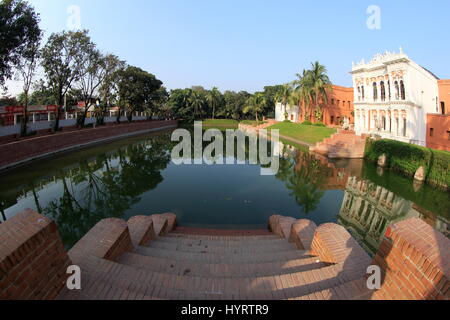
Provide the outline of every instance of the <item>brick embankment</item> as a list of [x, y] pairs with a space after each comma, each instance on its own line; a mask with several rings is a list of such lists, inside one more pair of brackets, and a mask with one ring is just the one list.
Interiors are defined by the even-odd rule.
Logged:
[[120, 138], [142, 133], [177, 127], [179, 122], [175, 121], [148, 121], [105, 126], [94, 128], [65, 132], [25, 139], [0, 145], [0, 171], [29, 162], [36, 159], [46, 157], [60, 152], [64, 152], [91, 145], [97, 143], [105, 142]]
[[8, 299], [31, 300], [54, 299], [64, 287], [68, 276], [66, 271], [71, 262], [61, 240], [55, 223], [49, 219], [30, 210], [26, 210], [9, 219], [7, 223], [0, 224], [0, 300]]

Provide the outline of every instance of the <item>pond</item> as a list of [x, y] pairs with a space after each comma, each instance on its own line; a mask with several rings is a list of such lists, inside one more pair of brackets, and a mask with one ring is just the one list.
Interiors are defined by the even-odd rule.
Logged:
[[419, 217], [448, 236], [448, 224], [450, 209], [450, 198], [448, 193], [425, 185], [415, 185], [409, 180], [390, 172], [381, 172], [375, 167], [360, 160], [331, 161], [302, 149], [283, 144], [278, 174], [271, 176], [261, 176], [259, 165], [176, 165], [171, 162], [171, 151], [175, 143], [170, 141], [171, 131], [130, 138], [36, 162], [0, 176], [0, 202], [3, 219], [7, 219], [24, 209], [31, 208], [55, 220], [64, 243], [68, 249], [72, 246], [101, 219], [111, 217], [127, 219], [135, 215], [148, 215], [156, 213], [173, 212], [177, 214], [178, 224], [182, 226], [223, 229], [257, 229], [266, 228], [270, 215], [277, 214], [313, 220], [317, 225], [328, 222], [339, 223], [348, 229], [370, 254], [376, 252], [381, 238], [389, 224], [412, 217]]

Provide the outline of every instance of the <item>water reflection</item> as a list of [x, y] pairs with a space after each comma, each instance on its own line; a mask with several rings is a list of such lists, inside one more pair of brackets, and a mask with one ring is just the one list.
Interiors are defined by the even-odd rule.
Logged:
[[[7, 218], [26, 208], [32, 208], [55, 220], [66, 247], [70, 247], [101, 219], [111, 217], [126, 218], [138, 214], [148, 214], [168, 211], [177, 213], [180, 224], [199, 227], [232, 228], [265, 228], [269, 216], [276, 213], [300, 218], [311, 219], [317, 223], [338, 222], [350, 230], [369, 252], [375, 252], [387, 226], [394, 222], [411, 217], [422, 218], [439, 230], [448, 235], [447, 223], [450, 210], [450, 200], [447, 193], [425, 185], [416, 189], [409, 180], [391, 173], [377, 173], [376, 168], [359, 160], [347, 160], [331, 161], [324, 157], [281, 143], [279, 169], [276, 176], [260, 176], [260, 165], [251, 165], [247, 162], [242, 165], [188, 165], [176, 166], [171, 162], [170, 153], [175, 143], [170, 141], [170, 133], [132, 138], [33, 164], [0, 177], [0, 190], [1, 212]], [[235, 159], [241, 154], [248, 160], [249, 150], [247, 145], [235, 150]]]
[[384, 234], [388, 226], [399, 221], [411, 218], [419, 218], [424, 220], [429, 224], [447, 236], [449, 235], [447, 222], [444, 216], [438, 216], [412, 202], [401, 197], [389, 190], [369, 181], [351, 177], [348, 181], [345, 192], [344, 200], [339, 215], [338, 222], [348, 229], [353, 235], [364, 247], [370, 254], [375, 254]]

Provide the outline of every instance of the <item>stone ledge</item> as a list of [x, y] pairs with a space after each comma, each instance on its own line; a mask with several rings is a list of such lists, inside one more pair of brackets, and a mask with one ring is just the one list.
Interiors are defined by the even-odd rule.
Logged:
[[373, 263], [379, 265], [382, 270], [383, 278], [382, 288], [374, 294], [374, 299], [391, 299], [400, 300], [423, 299], [429, 300], [440, 299], [449, 299], [450, 292], [450, 240], [420, 219], [414, 218], [391, 225], [387, 230]]
[[97, 223], [82, 239], [77, 242], [73, 248], [69, 251], [69, 255], [74, 263], [79, 263], [86, 257], [91, 255], [100, 258], [108, 260], [113, 260], [120, 256], [123, 252], [132, 251], [133, 248], [127, 223], [124, 220], [113, 218], [108, 219], [104, 219]]
[[299, 250], [310, 250], [313, 240], [314, 236], [317, 226], [313, 221], [305, 219], [300, 219], [302, 220], [298, 220], [292, 225], [289, 240], [289, 242], [294, 243]]

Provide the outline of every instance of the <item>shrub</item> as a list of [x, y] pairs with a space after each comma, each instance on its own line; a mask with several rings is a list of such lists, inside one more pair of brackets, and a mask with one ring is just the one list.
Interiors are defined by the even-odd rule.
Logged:
[[383, 140], [373, 141], [369, 140], [366, 146], [366, 151], [365, 158], [370, 161], [377, 162], [379, 157], [383, 154], [387, 154], [388, 167], [405, 175], [412, 177], [420, 166], [424, 166], [427, 176], [427, 182], [448, 188], [450, 185], [450, 152], [434, 150], [415, 145], [392, 140]]
[[322, 127], [326, 127], [326, 125], [321, 122], [317, 122], [317, 123], [312, 124], [313, 126]]
[[308, 120], [307, 120], [303, 122], [302, 125], [312, 125], [312, 122]]

